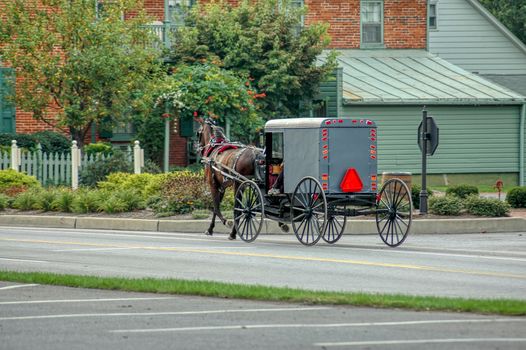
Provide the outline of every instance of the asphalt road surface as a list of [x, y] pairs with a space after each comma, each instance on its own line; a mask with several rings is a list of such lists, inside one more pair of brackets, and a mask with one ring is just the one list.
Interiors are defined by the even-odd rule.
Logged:
[[21, 349], [58, 350], [83, 349], [129, 349], [133, 350], [154, 349], [252, 349], [410, 349], [526, 349], [526, 318], [476, 315], [472, 314], [406, 311], [334, 306], [313, 306], [224, 299], [94, 290], [0, 282], [0, 349], [16, 350]]
[[256, 242], [249, 244], [239, 241], [228, 241], [225, 234], [212, 237], [197, 234], [51, 229], [1, 227], [0, 232], [0, 268], [5, 270], [38, 271], [109, 276], [144, 277], [167, 277], [295, 287], [319, 290], [358, 291], [423, 295], [526, 299], [526, 233], [449, 235], [411, 235], [402, 246], [394, 249], [385, 246], [376, 235], [345, 236], [335, 245], [322, 244], [312, 247], [302, 246], [293, 235], [283, 236], [260, 236]]

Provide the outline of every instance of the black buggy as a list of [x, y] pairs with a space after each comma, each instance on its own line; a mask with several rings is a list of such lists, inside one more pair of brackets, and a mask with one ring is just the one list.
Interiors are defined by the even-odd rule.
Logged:
[[[258, 161], [255, 179], [243, 181], [235, 194], [234, 221], [239, 237], [246, 242], [254, 241], [262, 230], [264, 219], [276, 220], [283, 227], [290, 223], [298, 240], [305, 245], [315, 245], [321, 238], [328, 243], [336, 243], [344, 232], [348, 217], [362, 215], [374, 215], [379, 235], [384, 243], [392, 247], [400, 245], [406, 238], [410, 230], [412, 219], [412, 203], [410, 190], [402, 180], [394, 178], [385, 182], [378, 192], [379, 182], [377, 171], [377, 129], [374, 121], [363, 119], [294, 118], [268, 121], [265, 126], [265, 158]], [[279, 176], [281, 170], [284, 181], [280, 193], [271, 195], [267, 193]]]

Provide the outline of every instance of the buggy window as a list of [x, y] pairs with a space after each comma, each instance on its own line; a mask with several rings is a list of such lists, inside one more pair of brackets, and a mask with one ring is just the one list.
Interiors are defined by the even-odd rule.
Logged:
[[272, 136], [272, 158], [275, 159], [283, 159], [283, 133], [273, 133]]

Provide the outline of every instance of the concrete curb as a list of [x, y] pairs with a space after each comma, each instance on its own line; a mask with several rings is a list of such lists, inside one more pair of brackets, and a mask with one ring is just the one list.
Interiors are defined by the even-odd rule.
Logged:
[[[115, 218], [59, 216], [31, 215], [0, 215], [0, 226], [37, 227], [91, 229], [167, 232], [202, 233], [208, 228], [210, 220], [162, 220]], [[510, 218], [485, 218], [453, 219], [414, 219], [410, 234], [454, 234], [477, 233], [522, 232], [526, 232], [526, 218], [514, 217]], [[353, 219], [347, 221], [345, 234], [377, 234], [377, 228], [374, 220], [361, 220]], [[284, 234], [275, 222], [267, 219], [262, 229], [262, 233], [271, 234]], [[229, 233], [230, 229], [216, 221], [215, 233]]]

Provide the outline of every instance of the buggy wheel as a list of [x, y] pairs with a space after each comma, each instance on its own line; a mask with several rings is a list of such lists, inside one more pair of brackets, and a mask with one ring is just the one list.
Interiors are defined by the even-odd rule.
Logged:
[[412, 203], [411, 194], [406, 184], [399, 179], [389, 179], [383, 186], [378, 196], [376, 211], [376, 220], [378, 232], [384, 243], [392, 247], [400, 245], [406, 238], [410, 230], [412, 219]]
[[326, 227], [322, 236], [322, 239], [329, 244], [333, 244], [337, 242], [342, 236], [346, 225], [347, 217], [345, 216], [342, 217], [338, 216], [329, 216]]
[[234, 213], [234, 224], [239, 237], [246, 242], [251, 242], [255, 240], [261, 231], [264, 219], [264, 206], [262, 193], [258, 186], [252, 181], [245, 181], [240, 185], [235, 194]]
[[325, 229], [327, 221], [327, 203], [325, 194], [318, 180], [312, 177], [304, 177], [297, 185], [293, 193], [291, 204], [291, 218], [293, 230], [297, 238], [302, 244], [310, 246], [316, 244], [321, 237]]

